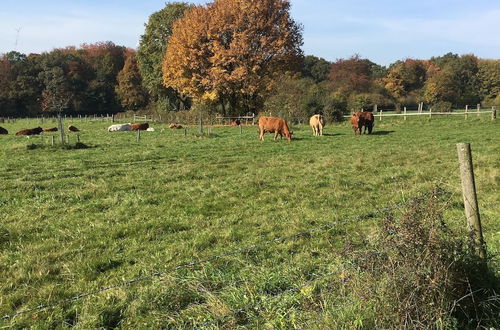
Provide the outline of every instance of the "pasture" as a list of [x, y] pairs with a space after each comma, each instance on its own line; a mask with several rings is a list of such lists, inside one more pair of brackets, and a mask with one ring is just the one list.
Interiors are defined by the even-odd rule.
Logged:
[[227, 252], [298, 233], [339, 220], [368, 213], [428, 192], [438, 185], [448, 192], [443, 216], [451, 227], [465, 229], [465, 224], [455, 143], [470, 142], [472, 146], [481, 218], [489, 252], [496, 255], [500, 247], [500, 131], [496, 122], [487, 116], [467, 119], [442, 117], [430, 120], [422, 118], [376, 120], [373, 135], [355, 136], [348, 122], [325, 126], [324, 137], [313, 137], [309, 126], [292, 126], [294, 141], [273, 142], [271, 133], [259, 142], [257, 126], [244, 127], [241, 135], [239, 127], [214, 127], [210, 136], [196, 136], [197, 128], [191, 126], [186, 137], [183, 130], [169, 130], [165, 124], [151, 124], [157, 131], [141, 133], [141, 141], [137, 143], [135, 132], [106, 132], [109, 123], [65, 122], [79, 127], [81, 140], [89, 149], [64, 149], [41, 144], [40, 136], [28, 138], [13, 135], [17, 130], [39, 126], [37, 120], [21, 120], [11, 124], [0, 124], [12, 134], [0, 137], [0, 279], [0, 316], [45, 304], [49, 304], [158, 272], [167, 273], [130, 285], [125, 285], [39, 311], [31, 312], [0, 321], [0, 326], [51, 328], [112, 328], [118, 326], [128, 328], [307, 327], [373, 327], [372, 320], [382, 306], [364, 305], [361, 298], [345, 292], [336, 284], [352, 266], [341, 253], [349, 240], [359, 241], [370, 236], [381, 214], [343, 223], [335, 227], [214, 259], [199, 265], [172, 270], [176, 266], [207, 259]]

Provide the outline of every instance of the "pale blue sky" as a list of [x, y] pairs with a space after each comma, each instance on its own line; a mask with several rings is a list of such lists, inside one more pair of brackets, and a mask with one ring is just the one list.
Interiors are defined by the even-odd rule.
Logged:
[[[331, 61], [348, 57], [356, 53], [377, 63], [387, 65], [397, 60], [409, 57], [424, 59], [452, 52], [460, 54], [473, 53], [482, 58], [500, 58], [500, 0], [376, 0], [291, 0], [293, 18], [304, 26], [304, 54], [319, 56]], [[54, 48], [104, 41], [112, 41], [116, 44], [136, 48], [150, 14], [164, 7], [165, 1], [151, 0], [0, 0], [0, 53], [15, 50], [25, 53], [49, 51]], [[206, 3], [202, 0], [196, 0], [191, 3]]]

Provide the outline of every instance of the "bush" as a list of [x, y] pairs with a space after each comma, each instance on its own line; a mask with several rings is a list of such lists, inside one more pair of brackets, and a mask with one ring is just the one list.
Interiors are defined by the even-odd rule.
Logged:
[[451, 102], [443, 101], [439, 101], [441, 102], [437, 102], [432, 105], [431, 106], [433, 112], [451, 112], [452, 110], [452, 106]]
[[410, 328], [414, 329], [495, 327], [499, 327], [498, 308], [500, 300], [495, 293], [499, 288], [499, 282], [492, 273], [488, 272], [486, 266], [474, 256], [461, 237], [466, 237], [450, 230], [443, 221], [442, 206], [436, 197], [414, 199], [400, 217], [390, 215], [385, 218], [374, 237], [367, 241], [368, 248], [354, 254], [355, 263], [358, 267], [362, 280], [357, 282], [352, 289], [357, 297], [368, 299], [368, 304], [378, 310], [372, 323], [381, 328]]

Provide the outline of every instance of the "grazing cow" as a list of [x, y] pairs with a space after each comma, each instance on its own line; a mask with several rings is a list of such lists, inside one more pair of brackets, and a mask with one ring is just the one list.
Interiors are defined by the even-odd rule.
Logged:
[[43, 129], [40, 127], [35, 127], [37, 128], [29, 129], [22, 130], [16, 133], [16, 135], [38, 135], [43, 132]]
[[323, 134], [323, 129], [326, 123], [324, 118], [322, 115], [318, 114], [314, 115], [310, 118], [310, 125], [312, 129], [313, 133], [313, 136], [322, 136]]
[[183, 127], [181, 125], [177, 124], [172, 124], [168, 127], [171, 129], [182, 129]]
[[135, 124], [131, 124], [131, 129], [132, 131], [143, 130], [147, 130], [149, 128], [149, 124], [147, 123], [133, 123]]
[[230, 123], [230, 126], [240, 126], [241, 124], [240, 120], [238, 119], [234, 120]]
[[43, 131], [46, 132], [54, 132], [58, 131], [58, 128], [54, 127], [55, 128], [44, 128]]
[[354, 131], [355, 135], [361, 135], [361, 131], [364, 124], [364, 116], [362, 116], [362, 112], [356, 112], [351, 116], [351, 120], [352, 128]]
[[125, 124], [115, 124], [108, 127], [108, 132], [125, 131], [130, 131], [131, 129], [131, 124], [129, 123]]
[[69, 131], [74, 132], [79, 132], [79, 129], [72, 125], [69, 125], [68, 128]]
[[291, 141], [293, 132], [290, 131], [287, 124], [285, 120], [281, 118], [269, 117], [260, 117], [259, 122], [259, 139], [263, 141], [265, 132], [274, 133], [274, 140], [276, 141], [278, 134], [280, 137], [284, 136], [287, 140]]
[[[364, 130], [364, 135], [368, 129], [368, 134], [371, 134], [374, 124], [374, 115], [370, 112], [361, 112], [360, 115], [361, 116], [364, 118], [364, 124], [363, 122]], [[361, 131], [361, 126], [360, 128], [360, 133]]]
[[1, 127], [0, 128], [0, 135], [4, 135], [8, 134], [8, 132], [5, 128]]

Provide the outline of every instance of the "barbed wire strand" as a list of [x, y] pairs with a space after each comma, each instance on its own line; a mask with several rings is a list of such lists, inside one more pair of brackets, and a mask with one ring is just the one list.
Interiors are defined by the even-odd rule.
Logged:
[[[215, 261], [225, 257], [252, 251], [253, 250], [273, 244], [278, 243], [310, 234], [334, 228], [340, 224], [375, 216], [377, 214], [389, 212], [409, 202], [405, 201], [404, 202], [396, 203], [386, 207], [361, 215], [349, 217], [331, 222], [324, 225], [312, 228], [301, 232], [286, 236], [273, 239], [241, 248], [233, 250], [201, 260], [183, 264], [167, 269], [163, 271], [155, 272], [145, 276], [103, 287], [85, 293], [81, 293], [69, 298], [48, 304], [43, 304], [2, 316], [0, 319], [2, 321], [13, 318], [19, 315], [51, 309], [60, 305], [79, 300], [98, 294], [102, 292], [132, 285], [136, 283], [141, 282], [155, 278], [160, 278], [168, 274], [176, 271], [182, 269], [192, 268], [199, 265]], [[412, 200], [418, 200], [441, 193], [440, 192], [429, 194], [424, 194]]]

